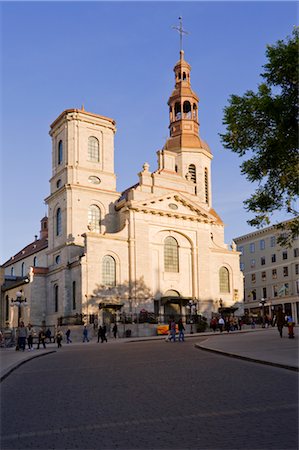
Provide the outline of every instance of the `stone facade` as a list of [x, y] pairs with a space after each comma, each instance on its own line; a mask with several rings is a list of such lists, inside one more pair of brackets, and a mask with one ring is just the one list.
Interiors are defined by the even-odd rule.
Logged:
[[277, 243], [277, 239], [282, 232], [274, 226], [270, 226], [236, 238], [234, 239], [241, 254], [241, 267], [243, 271], [245, 280], [244, 306], [246, 314], [255, 316], [263, 314], [263, 308], [265, 313], [272, 318], [277, 310], [281, 305], [286, 314], [291, 314], [297, 324], [299, 323], [299, 243], [298, 239], [294, 240], [291, 247], [283, 248]]
[[[36, 253], [31, 253], [34, 243], [29, 245], [30, 252], [17, 254], [4, 264], [6, 277], [11, 277], [11, 286], [6, 279], [2, 286], [3, 323], [7, 317], [5, 301], [15, 298], [17, 288], [27, 300], [26, 319], [38, 325], [44, 320], [48, 325], [56, 325], [58, 319], [82, 314], [85, 321], [105, 321], [111, 315], [138, 313], [141, 309], [163, 315], [173, 313], [185, 316], [192, 303], [199, 313], [208, 317], [221, 306], [228, 307], [237, 305], [242, 314], [243, 278], [239, 265], [239, 252], [224, 243], [224, 224], [212, 207], [211, 168], [212, 155], [210, 147], [199, 137], [198, 98], [190, 86], [190, 66], [184, 59], [184, 52], [180, 51], [180, 59], [175, 66], [175, 87], [169, 99], [170, 136], [162, 149], [157, 152], [158, 169], [151, 172], [148, 164], [144, 163], [137, 183], [120, 194], [116, 189], [116, 175], [114, 171], [114, 137], [116, 129], [114, 120], [78, 109], [65, 110], [51, 125], [50, 134], [52, 141], [52, 176], [50, 182], [50, 194], [46, 199], [49, 217], [43, 219], [41, 233], [46, 244]], [[9, 319], [12, 325], [17, 325], [11, 313]], [[46, 223], [47, 240], [42, 232]]]

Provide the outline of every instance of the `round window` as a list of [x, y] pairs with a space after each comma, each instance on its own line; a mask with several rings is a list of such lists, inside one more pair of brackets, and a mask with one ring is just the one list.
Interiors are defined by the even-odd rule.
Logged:
[[101, 182], [101, 181], [98, 177], [94, 176], [90, 176], [88, 179], [89, 183], [96, 184], [100, 184]]

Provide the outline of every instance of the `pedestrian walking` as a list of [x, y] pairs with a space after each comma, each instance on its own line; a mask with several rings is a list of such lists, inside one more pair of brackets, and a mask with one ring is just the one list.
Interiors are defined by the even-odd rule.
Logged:
[[214, 317], [213, 316], [210, 322], [210, 327], [213, 331], [214, 332], [216, 331], [217, 325], [217, 319]]
[[294, 334], [294, 327], [295, 323], [291, 315], [289, 315], [287, 319], [288, 332], [288, 336], [291, 340], [292, 339], [295, 337]]
[[23, 349], [21, 350], [25, 351], [27, 335], [27, 329], [25, 326], [23, 321], [21, 321], [17, 330], [18, 342], [17, 346], [18, 348], [19, 349]]
[[101, 340], [102, 344], [104, 341], [107, 342], [107, 336], [106, 338], [107, 329], [105, 323], [102, 328], [102, 333]]
[[61, 330], [59, 329], [58, 328], [56, 335], [57, 348], [61, 348], [62, 347], [62, 343], [63, 335]]
[[66, 334], [67, 342], [67, 344], [72, 343], [72, 340], [70, 338], [71, 330], [68, 328], [65, 334]]
[[86, 325], [85, 324], [83, 331], [83, 344], [85, 341], [89, 342], [88, 334], [88, 330]]
[[218, 321], [218, 323], [219, 329], [221, 333], [223, 332], [223, 328], [225, 323], [223, 317], [221, 316]]
[[45, 333], [45, 338], [47, 339], [47, 343], [51, 343], [51, 330], [48, 328]]
[[44, 349], [46, 349], [45, 341], [46, 337], [45, 333], [43, 328], [41, 328], [38, 335], [38, 342], [37, 349], [41, 348], [40, 347], [40, 344], [42, 344]]
[[174, 319], [172, 319], [170, 325], [170, 331], [171, 335], [169, 339], [170, 341], [173, 340], [173, 342], [176, 342], [176, 324]]
[[242, 318], [240, 318], [239, 317], [238, 322], [239, 329], [241, 332], [243, 323]]
[[276, 316], [276, 322], [277, 328], [279, 332], [280, 337], [282, 338], [283, 336], [283, 327], [285, 323], [285, 317], [283, 312], [282, 307], [279, 307]]
[[115, 323], [112, 330], [113, 331], [113, 335], [115, 339], [117, 338], [117, 334], [118, 330], [117, 324]]
[[178, 322], [179, 339], [179, 342], [184, 342], [184, 334], [185, 328], [182, 321], [182, 318], [180, 318]]
[[33, 349], [33, 338], [35, 335], [35, 331], [31, 324], [29, 323], [27, 327], [27, 337], [28, 351], [32, 351]]
[[100, 340], [102, 335], [103, 330], [102, 332], [102, 327], [101, 324], [98, 328], [97, 339], [98, 344]]

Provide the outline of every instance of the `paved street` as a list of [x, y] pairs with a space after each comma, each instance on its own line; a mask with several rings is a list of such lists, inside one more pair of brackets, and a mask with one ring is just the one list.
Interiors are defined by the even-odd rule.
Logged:
[[2, 449], [119, 449], [123, 450], [136, 449], [211, 449], [294, 450], [298, 448], [298, 405], [297, 373], [289, 370], [257, 364], [203, 351], [194, 347], [195, 342], [200, 342], [204, 337], [174, 344], [161, 341], [97, 344], [63, 346], [59, 351], [27, 362], [12, 373], [1, 383]]

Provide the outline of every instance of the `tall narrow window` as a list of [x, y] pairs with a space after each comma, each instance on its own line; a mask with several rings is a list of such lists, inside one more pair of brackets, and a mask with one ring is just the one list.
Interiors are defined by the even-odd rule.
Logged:
[[260, 241], [260, 249], [263, 250], [265, 249], [265, 240], [263, 239], [261, 240]]
[[165, 272], [179, 272], [179, 261], [178, 248], [178, 244], [175, 238], [174, 238], [170, 236], [165, 239], [164, 244], [164, 268]]
[[33, 266], [36, 267], [37, 265], [37, 259], [36, 255], [33, 259]]
[[99, 162], [99, 143], [98, 139], [92, 136], [88, 138], [88, 160], [90, 161]]
[[228, 293], [230, 292], [229, 283], [229, 272], [227, 268], [225, 267], [221, 267], [219, 271], [219, 278], [220, 292], [224, 293]]
[[21, 276], [24, 277], [25, 271], [25, 263], [23, 262], [21, 266]]
[[181, 118], [181, 106], [179, 102], [178, 102], [176, 103], [175, 104], [175, 120], [180, 120]]
[[100, 232], [100, 228], [101, 212], [99, 207], [95, 205], [90, 205], [88, 211], [88, 227], [91, 231], [96, 232]]
[[184, 118], [190, 119], [192, 118], [191, 115], [191, 105], [189, 101], [185, 101], [183, 104], [183, 108]]
[[77, 282], [73, 281], [72, 286], [72, 307], [74, 311], [76, 308], [76, 283]]
[[62, 209], [58, 208], [56, 214], [56, 236], [57, 236], [61, 235], [62, 229], [62, 221], [61, 210]]
[[197, 117], [197, 106], [194, 102], [193, 107], [193, 119], [195, 119], [196, 121]]
[[109, 255], [105, 255], [102, 261], [102, 284], [106, 286], [115, 286], [116, 284], [116, 265], [115, 261], [113, 257]]
[[14, 267], [12, 267], [11, 270], [11, 276], [14, 276]]
[[9, 297], [7, 294], [5, 300], [5, 321], [8, 321], [9, 319]]
[[63, 158], [63, 144], [62, 140], [60, 140], [58, 146], [58, 155], [57, 160], [59, 165], [62, 164]]
[[190, 164], [188, 169], [188, 173], [189, 172], [191, 176], [191, 180], [195, 183], [196, 183], [196, 168], [194, 164]]
[[58, 312], [59, 295], [59, 289], [58, 285], [54, 285], [54, 312]]
[[205, 181], [204, 179], [205, 187], [205, 201], [208, 205], [209, 201], [209, 189], [208, 174], [208, 170], [206, 167], [204, 171], [204, 175]]

